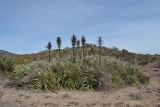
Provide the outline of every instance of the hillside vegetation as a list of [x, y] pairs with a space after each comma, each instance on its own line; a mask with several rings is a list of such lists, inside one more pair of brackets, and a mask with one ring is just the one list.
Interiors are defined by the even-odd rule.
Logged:
[[141, 84], [145, 84], [149, 82], [149, 78], [143, 74], [143, 72], [138, 69], [133, 65], [129, 63], [125, 63], [115, 58], [111, 57], [103, 56], [102, 59], [101, 64], [96, 60], [98, 60], [98, 56], [92, 56], [90, 57], [86, 57], [86, 59], [84, 60], [77, 60], [74, 64], [70, 59], [62, 60], [57, 60], [53, 61], [50, 63], [46, 61], [33, 62], [25, 65], [17, 66], [15, 70], [11, 73], [12, 77], [11, 85], [15, 85], [14, 86], [23, 88], [24, 87], [31, 89], [46, 90], [50, 90], [52, 91], [64, 89], [71, 90], [106, 90], [124, 87], [130, 85], [136, 86]]
[[[109, 56], [114, 57], [121, 60], [126, 62], [130, 62], [133, 63], [136, 59], [136, 63], [140, 64], [141, 65], [145, 65], [145, 64], [154, 62], [158, 59], [160, 59], [160, 56], [158, 55], [153, 55], [145, 54], [147, 55], [141, 54], [132, 53], [124, 49], [123, 50], [119, 50], [119, 49], [115, 47], [113, 48], [102, 47], [102, 56]], [[31, 63], [33, 61], [44, 60], [48, 59], [48, 51], [41, 51], [43, 52], [35, 53], [36, 54], [21, 55], [14, 57], [16, 61], [16, 64], [22, 64]], [[85, 51], [86, 56], [91, 56], [98, 55], [99, 48], [98, 47], [98, 46], [90, 44], [86, 44]], [[61, 58], [71, 58], [72, 56], [72, 48], [65, 48], [61, 50]], [[54, 59], [59, 57], [59, 53], [58, 50], [54, 49], [56, 50], [51, 50], [51, 54], [50, 52], [51, 58], [53, 58]], [[80, 48], [76, 49], [77, 57], [79, 60], [82, 56], [82, 47], [78, 47]]]
[[[87, 44], [84, 36], [82, 36], [81, 41], [77, 40], [74, 34], [71, 39], [72, 48], [68, 48], [62, 49], [61, 48], [62, 41], [60, 37], [57, 37], [57, 50], [52, 50], [52, 45], [50, 41], [47, 46], [48, 51], [44, 51], [36, 54], [14, 56], [10, 57], [6, 56], [1, 57], [0, 64], [0, 73], [10, 77], [11, 81], [10, 85], [18, 87], [25, 88], [41, 90], [50, 90], [52, 91], [64, 89], [67, 90], [106, 90], [119, 88], [131, 85], [132, 86], [137, 86], [143, 84], [149, 83], [149, 77], [146, 76], [140, 68], [148, 63], [157, 62], [155, 66], [159, 67], [159, 60], [158, 62], [159, 56], [157, 55], [146, 55], [131, 53], [124, 49], [121, 51], [117, 48], [109, 48], [103, 47], [103, 43], [102, 36], [98, 38], [98, 46], [91, 44]], [[82, 43], [80, 47], [80, 42]]]

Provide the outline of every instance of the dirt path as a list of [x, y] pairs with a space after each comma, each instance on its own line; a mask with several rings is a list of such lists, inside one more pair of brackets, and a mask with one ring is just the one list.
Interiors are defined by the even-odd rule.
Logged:
[[117, 91], [109, 92], [90, 92], [64, 91], [60, 91], [56, 94], [57, 93], [47, 92], [38, 92], [27, 90], [20, 90], [12, 88], [6, 87], [4, 86], [8, 83], [0, 78], [0, 107], [160, 107], [160, 69], [152, 67], [152, 64], [147, 66], [143, 68], [147, 71], [146, 73], [151, 76], [151, 81], [149, 85], [145, 86], [142, 86], [138, 88], [134, 87], [128, 87]]

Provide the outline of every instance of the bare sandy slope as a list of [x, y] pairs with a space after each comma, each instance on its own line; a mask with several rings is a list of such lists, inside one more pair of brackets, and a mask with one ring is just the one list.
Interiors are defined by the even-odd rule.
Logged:
[[13, 88], [5, 87], [6, 83], [8, 82], [1, 79], [0, 80], [0, 107], [160, 107], [160, 69], [152, 67], [152, 65], [148, 65], [143, 68], [147, 71], [146, 73], [151, 76], [151, 81], [149, 85], [145, 86], [142, 86], [138, 88], [134, 87], [126, 87], [126, 88], [114, 91], [106, 92], [90, 92], [64, 91], [60, 91], [56, 93], [48, 92], [37, 92], [29, 90], [22, 90]]

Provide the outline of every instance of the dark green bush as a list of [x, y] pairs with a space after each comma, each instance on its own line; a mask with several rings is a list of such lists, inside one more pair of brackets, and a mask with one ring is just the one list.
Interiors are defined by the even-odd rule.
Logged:
[[0, 59], [0, 72], [3, 73], [8, 73], [6, 72], [10, 73], [14, 71], [14, 61], [12, 59], [4, 57], [3, 57], [1, 58]]

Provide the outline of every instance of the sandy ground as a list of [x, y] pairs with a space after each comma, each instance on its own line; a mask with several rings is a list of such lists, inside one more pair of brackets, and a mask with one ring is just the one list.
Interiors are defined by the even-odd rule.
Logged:
[[38, 92], [30, 90], [15, 89], [15, 88], [6, 87], [6, 85], [8, 81], [1, 78], [0, 79], [0, 107], [160, 107], [160, 69], [152, 67], [152, 65], [148, 65], [143, 68], [146, 72], [151, 78], [150, 84], [146, 86], [140, 86], [139, 88], [133, 87], [126, 87], [126, 88], [114, 91], [102, 92], [89, 92], [69, 91], [60, 91], [56, 93], [50, 92]]

